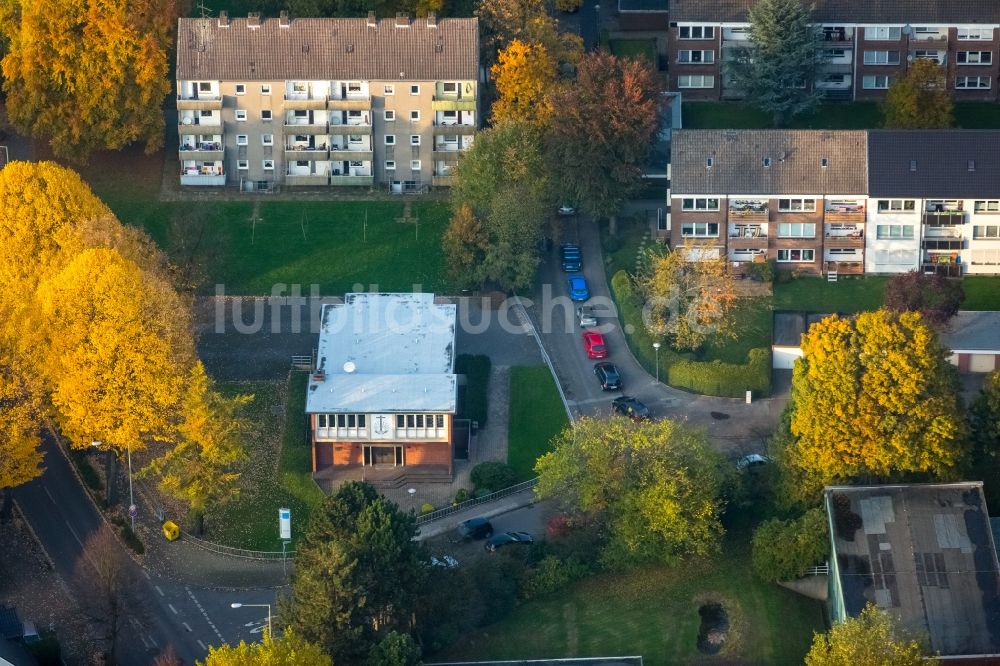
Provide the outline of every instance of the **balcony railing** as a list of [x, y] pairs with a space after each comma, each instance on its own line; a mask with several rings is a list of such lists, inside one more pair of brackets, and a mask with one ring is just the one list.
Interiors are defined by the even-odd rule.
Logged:
[[831, 223], [855, 223], [860, 222], [862, 223], [866, 221], [866, 211], [862, 208], [857, 210], [827, 209], [824, 217], [826, 222]]
[[326, 122], [297, 123], [290, 123], [286, 122], [283, 127], [283, 133], [286, 135], [322, 135], [328, 133], [328, 126]]
[[950, 226], [963, 224], [965, 221], [965, 211], [939, 211], [931, 212], [925, 211], [923, 215], [923, 222], [925, 225], [938, 226]]
[[449, 187], [453, 185], [455, 181], [455, 175], [451, 174], [447, 175], [432, 175], [432, 185], [435, 187]]
[[291, 186], [324, 186], [328, 184], [328, 174], [325, 173], [321, 174], [287, 174], [285, 177], [285, 184]]
[[744, 209], [737, 209], [729, 208], [729, 218], [743, 222], [769, 222], [769, 211], [766, 209], [762, 210]]
[[757, 236], [730, 235], [728, 244], [729, 248], [734, 250], [749, 249], [766, 249], [768, 246], [768, 236], [765, 234]]
[[296, 110], [322, 110], [327, 108], [327, 99], [325, 96], [317, 97], [301, 97], [285, 95], [283, 105], [285, 109]]
[[[212, 127], [222, 127], [221, 115], [216, 115], [214, 116], [208, 116], [204, 117], [198, 116], [179, 117], [178, 122], [179, 126], [184, 127], [203, 127], [207, 126]], [[211, 134], [215, 134], [217, 132], [211, 132]]]
[[372, 108], [371, 97], [364, 97], [362, 98], [329, 98], [327, 101], [327, 108], [331, 110], [352, 111], [366, 111]]
[[471, 135], [476, 132], [476, 128], [474, 124], [460, 124], [454, 123], [450, 124], [436, 123], [433, 127], [433, 135]]
[[221, 160], [224, 153], [224, 148], [220, 141], [211, 143], [182, 144], [179, 149], [179, 155], [182, 160], [211, 161]]
[[864, 274], [864, 264], [860, 261], [826, 261], [825, 264], [827, 272], [835, 272], [839, 274]]
[[285, 147], [285, 157], [290, 160], [305, 160], [312, 161], [328, 159], [329, 153], [326, 148], [310, 147]]
[[865, 244], [863, 232], [859, 231], [845, 234], [826, 232], [826, 246], [836, 248], [863, 248]]
[[180, 185], [207, 186], [224, 186], [226, 182], [226, 178], [220, 166], [217, 170], [203, 170], [195, 168], [182, 169], [180, 176]]
[[373, 175], [363, 176], [341, 175], [334, 175], [330, 177], [330, 184], [333, 186], [344, 186], [367, 187], [371, 187], [375, 181]]
[[349, 135], [368, 136], [372, 134], [372, 124], [357, 124], [335, 123], [331, 123], [328, 127], [329, 134], [334, 135]]
[[921, 50], [939, 48], [946, 49], [948, 45], [948, 38], [947, 34], [916, 34], [910, 37], [909, 43], [910, 49], [919, 49]]
[[336, 161], [371, 161], [373, 158], [373, 151], [370, 149], [363, 149], [353, 150], [344, 148], [344, 149], [333, 148], [330, 153], [330, 159]]
[[185, 98], [179, 95], [176, 97], [178, 110], [221, 110], [223, 102], [221, 96], [204, 96], [196, 98]]
[[431, 107], [433, 111], [476, 111], [477, 105], [475, 98], [448, 98], [440, 97], [432, 100]]

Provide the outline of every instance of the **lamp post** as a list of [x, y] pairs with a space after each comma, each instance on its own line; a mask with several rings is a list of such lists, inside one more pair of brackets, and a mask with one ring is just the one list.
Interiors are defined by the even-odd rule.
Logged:
[[267, 614], [268, 637], [272, 638], [272, 627], [271, 604], [247, 604], [236, 602], [231, 603], [231, 608], [236, 609], [244, 607], [260, 607], [267, 608]]
[[656, 379], [657, 383], [659, 383], [659, 376], [658, 357], [658, 353], [661, 343], [659, 342], [654, 342], [653, 347], [655, 351], [655, 355]]
[[[130, 505], [129, 503], [128, 513], [130, 518], [132, 531], [135, 532], [135, 519], [137, 512], [137, 507], [134, 502], [133, 485], [131, 459], [130, 452], [131, 448], [130, 443], [127, 446], [127, 457], [128, 471], [129, 491]], [[104, 443], [96, 440], [91, 443], [91, 447], [101, 447]], [[113, 481], [110, 479], [109, 483]]]
[[595, 46], [600, 43], [600, 4], [595, 4]]

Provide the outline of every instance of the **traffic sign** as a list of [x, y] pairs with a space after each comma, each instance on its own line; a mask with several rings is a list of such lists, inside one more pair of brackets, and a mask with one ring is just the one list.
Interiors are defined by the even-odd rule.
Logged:
[[287, 508], [279, 508], [279, 528], [280, 538], [283, 540], [291, 540], [291, 510]]
[[135, 504], [131, 504], [128, 508], [128, 516], [134, 519], [138, 514], [138, 508]]

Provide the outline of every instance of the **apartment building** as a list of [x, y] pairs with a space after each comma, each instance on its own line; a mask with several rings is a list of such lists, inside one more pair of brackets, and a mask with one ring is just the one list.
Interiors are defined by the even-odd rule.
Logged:
[[899, 130], [843, 131], [805, 130], [680, 130], [673, 133], [669, 236], [672, 247], [695, 245], [699, 256], [727, 258], [737, 272], [745, 271], [747, 262], [775, 260], [779, 269], [825, 275], [898, 273], [915, 270], [955, 277], [970, 274], [1000, 274], [1000, 131], [958, 130], [905, 131]]
[[367, 18], [292, 19], [283, 11], [279, 18], [231, 18], [223, 11], [218, 18], [179, 19], [176, 69], [180, 175], [182, 186], [238, 186], [244, 189], [266, 189], [278, 184], [293, 186], [383, 186], [397, 192], [449, 184], [460, 152], [471, 146], [479, 120], [478, 91], [478, 19], [376, 19], [372, 12]]
[[[882, 100], [889, 86], [917, 59], [931, 59], [946, 67], [949, 87], [956, 100], [997, 100], [1000, 74], [1000, 3], [993, 0], [953, 0], [945, 2], [926, 2], [922, 0], [899, 0], [895, 2], [872, 2], [868, 0], [816, 0], [814, 15], [817, 21], [819, 70], [814, 84], [830, 100]], [[757, 0], [673, 0], [670, 11], [669, 51], [670, 89], [682, 91], [686, 99], [728, 99], [740, 96], [724, 73], [724, 62], [734, 56], [734, 50], [748, 46], [748, 12]]]

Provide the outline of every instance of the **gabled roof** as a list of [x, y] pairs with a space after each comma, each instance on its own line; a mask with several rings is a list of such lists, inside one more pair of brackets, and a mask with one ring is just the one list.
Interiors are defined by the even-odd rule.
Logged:
[[395, 81], [478, 80], [478, 18], [439, 18], [434, 26], [426, 19], [406, 20], [406, 27], [398, 27], [394, 19], [377, 20], [371, 28], [366, 18], [292, 18], [287, 27], [279, 26], [279, 19], [261, 19], [255, 28], [244, 18], [232, 18], [225, 27], [218, 19], [180, 18], [178, 27], [177, 80], [266, 81], [301, 80], [382, 80]]
[[[815, 0], [814, 18], [818, 22], [864, 23], [875, 24], [955, 24], [1000, 23], [1000, 4], [994, 0]], [[671, 0], [670, 21], [747, 22], [748, 12], [759, 0]]]
[[[819, 194], [866, 195], [867, 145], [864, 131], [789, 130], [677, 130], [672, 135], [671, 187], [673, 195], [692, 194], [733, 194], [748, 195], [791, 194]], [[771, 166], [764, 166], [766, 158]]]
[[925, 197], [960, 198], [995, 197], [1000, 183], [1000, 131], [992, 130], [871, 130], [868, 135], [869, 169], [869, 194], [873, 197]]
[[932, 649], [944, 656], [1000, 654], [1000, 573], [981, 481], [960, 483], [826, 488], [823, 494], [832, 532], [833, 558], [830, 571], [839, 592], [830, 598], [843, 604], [841, 609], [834, 608], [834, 615], [856, 616], [869, 601], [894, 613], [908, 631], [929, 636]]

